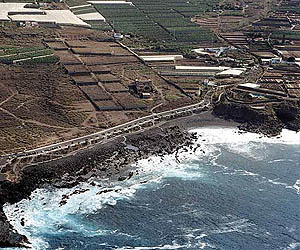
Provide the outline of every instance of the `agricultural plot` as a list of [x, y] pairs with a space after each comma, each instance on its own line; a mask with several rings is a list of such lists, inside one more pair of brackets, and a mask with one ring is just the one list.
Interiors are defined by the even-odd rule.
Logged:
[[112, 100], [112, 97], [105, 91], [97, 85], [93, 85], [95, 86], [79, 86], [79, 87], [84, 93], [88, 98], [94, 102], [98, 101], [111, 100]]
[[111, 93], [128, 92], [128, 88], [127, 88], [119, 82], [109, 82], [111, 83], [107, 83], [103, 84], [104, 88], [109, 92]]
[[90, 25], [91, 25], [91, 28], [94, 29], [109, 30], [109, 26], [105, 23], [105, 18], [90, 4], [84, 4], [86, 5], [82, 5], [70, 7], [71, 11], [79, 18]]
[[105, 101], [96, 101], [95, 104], [96, 105], [98, 110], [101, 111], [119, 111], [123, 110], [122, 107], [113, 101], [111, 100], [107, 100]]
[[87, 67], [89, 68], [89, 69], [92, 73], [97, 74], [107, 74], [111, 72], [109, 68], [107, 66], [99, 65], [92, 65]]
[[290, 40], [299, 40], [300, 42], [300, 31], [296, 31], [280, 30], [274, 30], [271, 35], [271, 39], [279, 39], [283, 40], [281, 39]]
[[85, 75], [73, 75], [72, 78], [74, 82], [78, 85], [93, 85], [97, 84], [97, 81], [89, 74]]
[[84, 64], [85, 64], [89, 66], [92, 65], [104, 65], [117, 64], [130, 63], [137, 62], [138, 60], [136, 57], [132, 56], [82, 56], [80, 57]]
[[102, 83], [118, 82], [120, 82], [120, 79], [112, 74], [96, 74], [97, 79]]
[[[0, 48], [0, 63], [9, 64], [20, 62], [24, 62], [29, 63], [38, 62], [45, 63], [50, 62], [56, 58], [53, 56], [53, 52], [51, 49], [39, 48]], [[42, 58], [46, 58], [47, 57], [54, 57], [51, 59], [43, 59], [42, 61]], [[38, 61], [36, 60], [39, 59]]]
[[144, 109], [148, 107], [147, 106], [144, 102], [128, 93], [117, 93], [113, 94], [114, 99], [126, 110], [140, 109]]
[[71, 39], [73, 40], [69, 40], [64, 43], [66, 43], [68, 47], [73, 48], [85, 48], [86, 46], [86, 45], [83, 41], [79, 40]]
[[89, 70], [83, 65], [82, 64], [80, 65], [65, 65], [65, 69], [66, 69], [68, 74], [72, 76], [74, 75], [78, 75], [89, 74]]
[[60, 51], [55, 51], [54, 54], [60, 58], [60, 62], [64, 65], [80, 65], [81, 63], [77, 58], [68, 51], [64, 51], [58, 50]]
[[79, 15], [92, 13], [97, 12], [94, 7], [90, 4], [86, 5], [79, 6], [73, 7], [71, 7], [72, 12], [76, 15]]
[[217, 41], [216, 36], [208, 29], [191, 22], [191, 17], [197, 14], [200, 14], [208, 10], [212, 10], [219, 1], [213, 1], [209, 3], [205, 1], [196, 0], [192, 2], [187, 2], [182, 0], [176, 1], [164, 1], [160, 0], [142, 1], [135, 0], [131, 2], [135, 5], [113, 4], [94, 4], [95, 8], [101, 13], [114, 28], [118, 32], [133, 34], [136, 36], [140, 36], [149, 40], [163, 45], [164, 47], [175, 50], [179, 47], [185, 47], [189, 44], [193, 44], [207, 42], [211, 43]]
[[116, 4], [98, 4], [94, 6], [106, 19], [114, 28], [117, 32], [128, 33], [132, 33], [138, 36], [142, 36], [148, 39], [153, 40], [168, 40], [173, 38], [169, 33], [148, 17], [141, 11], [134, 6], [130, 5]]
[[280, 5], [275, 7], [274, 9], [278, 12], [281, 13], [285, 13], [300, 14], [300, 2], [298, 1], [293, 1], [283, 0]]
[[69, 48], [61, 41], [56, 41], [52, 42], [47, 42], [47, 44], [51, 49], [56, 50], [66, 50]]
[[72, 48], [72, 52], [75, 54], [82, 55], [110, 55], [112, 54], [112, 50], [109, 48]]
[[66, 4], [70, 7], [85, 5], [88, 3], [84, 0], [66, 0]]

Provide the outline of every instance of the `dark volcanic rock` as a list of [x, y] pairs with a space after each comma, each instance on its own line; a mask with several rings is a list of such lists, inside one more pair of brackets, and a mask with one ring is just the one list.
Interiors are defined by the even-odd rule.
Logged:
[[[18, 234], [7, 221], [6, 215], [1, 210], [4, 203], [15, 203], [25, 198], [28, 198], [32, 192], [37, 188], [45, 186], [64, 187], [71, 187], [75, 186], [80, 182], [87, 181], [90, 177], [95, 176], [106, 178], [108, 177], [112, 179], [121, 181], [132, 177], [134, 173], [129, 168], [132, 163], [140, 159], [146, 158], [152, 155], [164, 155], [173, 153], [181, 146], [188, 146], [195, 137], [191, 133], [183, 132], [178, 126], [173, 127], [159, 128], [152, 129], [142, 133], [129, 135], [127, 136], [127, 143], [139, 149], [138, 151], [129, 150], [123, 142], [124, 138], [118, 138], [113, 141], [106, 144], [97, 145], [92, 148], [78, 152], [76, 155], [70, 156], [57, 160], [37, 165], [27, 166], [21, 174], [21, 180], [17, 183], [13, 183], [6, 181], [0, 183], [0, 247], [13, 246], [20, 246], [27, 242], [26, 237]], [[64, 205], [68, 198], [65, 196], [60, 205]]]
[[286, 128], [291, 129], [289, 130], [299, 131], [300, 129], [300, 103], [292, 102], [284, 102], [277, 105], [274, 105], [274, 110], [277, 116], [284, 125], [285, 123]]
[[1, 206], [0, 211], [0, 246], [3, 247], [24, 247], [27, 242], [27, 244], [29, 243], [26, 237], [17, 233], [8, 222], [6, 217]]
[[214, 112], [213, 110], [214, 115], [230, 120], [241, 123], [239, 127], [240, 129], [251, 132], [260, 133], [265, 135], [274, 136], [280, 134], [284, 125], [276, 116], [271, 107], [267, 110], [257, 110], [253, 109], [248, 105], [233, 103], [220, 103], [214, 107]]

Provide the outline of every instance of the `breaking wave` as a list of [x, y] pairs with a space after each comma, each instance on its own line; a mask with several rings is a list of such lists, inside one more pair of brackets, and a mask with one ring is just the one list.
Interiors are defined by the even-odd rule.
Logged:
[[[136, 193], [145, 190], [161, 190], [173, 185], [169, 180], [179, 180], [187, 183], [200, 180], [206, 185], [216, 185], [215, 175], [230, 176], [242, 178], [252, 178], [260, 185], [259, 192], [269, 189], [269, 185], [282, 187], [289, 191], [299, 195], [300, 191], [300, 180], [294, 177], [290, 180], [283, 180], [256, 167], [261, 161], [270, 166], [285, 163], [295, 164], [295, 159], [284, 160], [285, 158], [275, 159], [270, 150], [270, 145], [280, 145], [291, 146], [298, 150], [300, 143], [300, 135], [285, 129], [278, 138], [267, 138], [253, 133], [242, 133], [234, 128], [220, 128], [215, 127], [197, 129], [190, 131], [197, 133], [198, 139], [192, 146], [184, 148], [176, 153], [162, 157], [154, 156], [137, 162], [131, 167], [136, 170], [136, 175], [122, 182], [105, 180], [91, 179], [87, 182], [70, 189], [37, 189], [31, 194], [30, 199], [11, 205], [6, 203], [4, 210], [12, 225], [21, 233], [28, 237], [33, 249], [52, 249], [51, 239], [60, 238], [68, 234], [88, 238], [99, 236], [108, 238], [117, 235], [135, 239], [136, 235], [127, 234], [116, 229], [102, 228], [86, 219], [106, 208], [114, 208], [120, 202], [136, 200]], [[104, 243], [98, 244], [99, 249], [184, 249], [188, 248], [195, 249], [215, 249], [214, 243], [204, 240], [215, 235], [237, 232], [245, 234], [256, 232], [267, 235], [267, 231], [258, 228], [256, 224], [241, 216], [227, 216], [225, 222], [223, 216], [217, 226], [205, 227], [205, 230], [186, 227], [179, 229], [184, 233], [180, 242], [174, 240], [164, 244], [152, 245], [148, 242], [145, 246], [108, 245]], [[240, 158], [244, 165], [249, 163], [248, 167], [240, 167], [238, 161], [235, 165], [231, 162], [233, 156]], [[298, 243], [292, 242], [288, 249], [292, 249]], [[194, 213], [189, 210], [189, 214], [200, 217]], [[64, 247], [56, 249], [69, 249]]]

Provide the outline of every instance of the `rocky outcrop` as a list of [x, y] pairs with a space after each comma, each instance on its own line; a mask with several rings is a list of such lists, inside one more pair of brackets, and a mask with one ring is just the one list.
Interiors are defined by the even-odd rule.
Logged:
[[285, 126], [287, 128], [291, 130], [298, 131], [300, 131], [300, 101], [296, 102], [284, 102], [277, 105], [274, 105], [274, 110], [276, 115]]
[[274, 136], [278, 135], [282, 131], [283, 125], [279, 119], [273, 114], [272, 109], [266, 110], [258, 110], [252, 109], [249, 105], [234, 103], [220, 103], [214, 107], [214, 111], [213, 112], [216, 116], [221, 117], [228, 120], [232, 120], [240, 123], [239, 128], [246, 131], [264, 134], [265, 135]]
[[243, 130], [256, 133], [260, 133], [269, 136], [275, 136], [280, 134], [283, 128], [287, 128], [296, 131], [300, 131], [300, 108], [299, 103], [291, 102], [283, 102], [279, 104], [275, 104], [267, 106], [265, 110], [254, 109], [249, 105], [245, 104], [235, 103], [231, 103], [225, 101], [214, 106], [213, 114], [217, 116], [228, 120], [232, 120], [240, 123], [239, 128]]
[[26, 243], [27, 245], [29, 243], [26, 237], [17, 233], [8, 222], [6, 217], [1, 206], [0, 211], [0, 246], [3, 247], [26, 247]]
[[[151, 155], [164, 155], [173, 153], [182, 146], [188, 146], [194, 138], [194, 135], [183, 131], [177, 126], [162, 128], [154, 128], [145, 132], [126, 136], [126, 139], [121, 137], [107, 144], [96, 145], [95, 147], [79, 152], [75, 155], [50, 162], [27, 167], [23, 170], [21, 180], [17, 183], [12, 183], [8, 181], [0, 182], [0, 247], [14, 246], [18, 247], [23, 245], [28, 242], [25, 236], [19, 235], [8, 222], [6, 217], [2, 210], [3, 203], [15, 203], [30, 196], [31, 192], [38, 188], [43, 186], [68, 187], [72, 187], [93, 177], [97, 176], [100, 178], [108, 178], [121, 181], [132, 177], [137, 171], [130, 168], [130, 164], [140, 159], [149, 157]], [[69, 197], [65, 197], [62, 202], [66, 202]]]

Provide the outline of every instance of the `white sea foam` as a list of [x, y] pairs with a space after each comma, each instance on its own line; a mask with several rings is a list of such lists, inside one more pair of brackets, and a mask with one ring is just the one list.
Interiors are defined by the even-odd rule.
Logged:
[[270, 163], [283, 162], [294, 162], [294, 160], [290, 159], [274, 159], [276, 160], [272, 160], [267, 163]]
[[285, 248], [285, 250], [287, 250], [300, 249], [300, 242], [296, 242], [294, 243], [290, 243], [288, 247]]
[[205, 137], [207, 143], [211, 143], [215, 144], [216, 143], [233, 144], [237, 143], [238, 144], [242, 143], [245, 144], [249, 142], [259, 142], [288, 144], [291, 145], [291, 144], [300, 145], [300, 133], [295, 132], [290, 130], [283, 129], [281, 135], [276, 137], [268, 137], [260, 135], [255, 133], [245, 132], [241, 132], [236, 128], [230, 128], [210, 127], [208, 128], [200, 128], [191, 130], [191, 132], [195, 132]]
[[202, 138], [197, 141], [200, 143], [205, 144], [207, 148], [212, 145], [214, 149], [216, 145], [221, 145], [225, 147], [229, 151], [235, 153], [252, 160], [262, 160], [266, 158], [266, 143], [277, 144], [296, 145], [300, 145], [300, 134], [293, 131], [287, 130], [283, 130], [280, 136], [273, 138], [262, 136], [258, 134], [246, 132], [241, 132], [236, 128], [228, 128], [212, 127], [208, 128], [204, 128], [194, 129], [190, 132], [195, 132]]
[[293, 186], [293, 187], [297, 192], [298, 195], [300, 192], [300, 180], [297, 180]]
[[286, 188], [295, 190], [298, 195], [300, 194], [300, 180], [296, 180], [296, 182], [291, 186], [286, 185]]
[[[66, 231], [73, 232], [79, 232], [87, 236], [111, 234], [109, 231], [91, 228], [77, 220], [75, 214], [80, 214], [85, 215], [98, 211], [104, 206], [114, 206], [120, 200], [133, 198], [137, 190], [151, 185], [163, 187], [165, 178], [181, 178], [185, 180], [203, 179], [205, 176], [198, 164], [194, 164], [193, 161], [203, 158], [211, 164], [220, 166], [224, 171], [228, 167], [217, 165], [217, 161], [222, 154], [222, 149], [220, 145], [234, 153], [256, 160], [265, 159], [264, 143], [300, 144], [300, 135], [293, 132], [284, 130], [281, 137], [277, 138], [268, 138], [250, 133], [245, 133], [241, 134], [237, 129], [231, 128], [203, 128], [192, 130], [192, 132], [197, 132], [199, 138], [192, 147], [181, 149], [179, 153], [165, 156], [163, 158], [155, 156], [148, 159], [140, 160], [132, 166], [138, 168], [139, 174], [125, 181], [112, 183], [107, 180], [92, 180], [100, 185], [92, 185], [85, 183], [71, 189], [55, 189], [51, 190], [39, 189], [32, 193], [30, 200], [25, 200], [13, 205], [5, 204], [4, 210], [8, 218], [17, 230], [27, 236], [32, 244], [33, 249], [45, 249], [47, 246], [45, 239], [36, 237], [44, 233], [56, 235]], [[248, 222], [243, 221], [236, 225], [220, 229], [208, 233], [218, 233], [234, 231], [249, 226]], [[297, 180], [293, 187], [275, 180], [265, 180], [274, 185], [284, 185], [293, 188], [299, 195], [300, 185], [300, 180]], [[234, 174], [255, 177], [258, 174], [245, 170], [233, 170]], [[181, 248], [183, 247], [175, 244], [173, 245], [158, 246], [155, 248], [134, 248], [137, 249], [170, 249]], [[59, 205], [65, 195], [69, 196], [65, 204]], [[199, 248], [205, 247], [205, 243], [199, 241]], [[24, 218], [25, 226], [21, 226], [21, 218]], [[74, 194], [75, 189], [83, 191]], [[184, 247], [188, 248], [188, 244]]]
[[186, 244], [178, 244], [174, 242], [173, 243], [172, 245], [170, 244], [154, 246], [145, 246], [137, 247], [127, 246], [119, 248], [115, 248], [118, 250], [130, 250], [128, 249], [135, 250], [164, 250], [183, 249], [204, 249], [207, 247], [214, 249], [215, 248], [217, 248], [211, 244], [203, 242], [197, 241], [199, 242], [194, 242], [192, 243], [190, 242]]
[[171, 245], [163, 245], [155, 246], [147, 247], [149, 246], [141, 247], [135, 247], [127, 246], [128, 247], [115, 248], [118, 250], [127, 250], [131, 249], [138, 250], [164, 250], [179, 249], [183, 249], [187, 247], [186, 245], [180, 245], [175, 243]]

